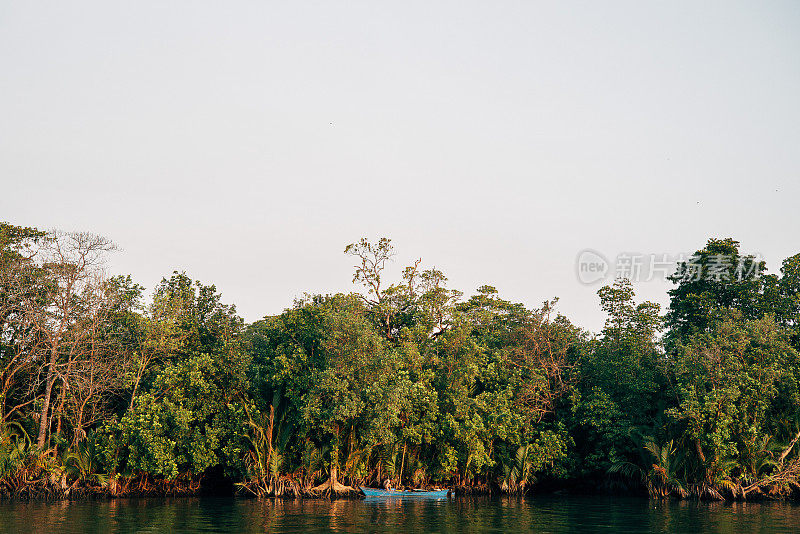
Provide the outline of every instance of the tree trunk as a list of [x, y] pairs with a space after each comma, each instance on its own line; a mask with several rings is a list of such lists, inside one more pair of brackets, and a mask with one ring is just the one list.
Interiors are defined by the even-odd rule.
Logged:
[[129, 410], [133, 409], [134, 404], [134, 400], [135, 400], [138, 388], [142, 375], [141, 369], [137, 374], [137, 375], [132, 392], [130, 401], [129, 406]]
[[57, 408], [52, 412], [51, 418], [57, 414], [57, 418], [56, 435], [60, 435], [62, 428], [62, 420], [63, 408], [65, 403], [66, 389], [66, 384], [62, 378], [62, 387], [59, 393], [59, 399]]
[[779, 459], [779, 465], [782, 466], [785, 459], [791, 451], [794, 446], [800, 439], [800, 431], [797, 434], [784, 451], [780, 454]]
[[274, 415], [274, 406], [270, 403], [270, 413], [269, 424], [266, 437], [268, 444], [266, 464], [267, 473], [271, 475], [271, 459], [273, 451], [272, 440], [273, 442]]
[[399, 474], [399, 485], [402, 486], [405, 459], [407, 447], [407, 442], [405, 442], [404, 445], [402, 457], [401, 462], [401, 468]]
[[357, 495], [359, 491], [350, 486], [346, 486], [338, 482], [338, 464], [339, 430], [337, 426], [335, 432], [336, 438], [334, 442], [331, 457], [331, 463], [328, 480], [322, 484], [311, 489], [311, 493], [323, 495], [327, 497], [337, 496], [352, 495]]
[[82, 403], [78, 411], [77, 420], [75, 426], [73, 440], [73, 445], [77, 445], [86, 435], [83, 427], [84, 415], [86, 404], [88, 401], [88, 397], [87, 400]]
[[45, 444], [49, 427], [49, 412], [52, 390], [55, 380], [55, 368], [57, 351], [53, 350], [51, 354], [46, 381], [45, 393], [42, 407], [37, 440], [37, 445], [39, 449], [43, 449]]
[[706, 460], [704, 453], [703, 453], [701, 445], [699, 439], [695, 439], [695, 445], [696, 451], [701, 462], [701, 463], [705, 464]]

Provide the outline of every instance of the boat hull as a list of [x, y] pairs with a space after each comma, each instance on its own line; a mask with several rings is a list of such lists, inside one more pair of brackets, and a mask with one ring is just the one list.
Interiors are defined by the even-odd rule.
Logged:
[[449, 490], [429, 491], [411, 491], [389, 490], [361, 487], [362, 491], [367, 498], [427, 498], [440, 499], [447, 498]]

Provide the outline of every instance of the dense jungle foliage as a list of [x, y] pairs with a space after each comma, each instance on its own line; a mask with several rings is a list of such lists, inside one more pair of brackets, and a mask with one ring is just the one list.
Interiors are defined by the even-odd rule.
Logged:
[[[114, 245], [102, 237], [83, 233], [51, 233], [0, 223], [0, 496], [29, 497], [195, 493], [213, 487], [255, 496], [329, 496], [346, 494], [359, 485], [444, 486], [467, 492], [525, 493], [532, 488], [640, 492], [656, 496], [740, 499], [789, 497], [799, 489], [800, 465], [800, 254], [784, 260], [779, 274], [761, 274], [765, 266], [730, 239], [712, 239], [672, 275], [671, 303], [664, 316], [656, 303], [636, 302], [632, 283], [622, 278], [597, 292], [608, 321], [600, 334], [586, 332], [555, 311], [556, 299], [533, 309], [502, 298], [494, 287], [484, 286], [468, 298], [446, 286], [445, 274], [415, 261], [393, 284], [384, 277], [393, 250], [389, 240], [354, 242], [344, 250], [356, 263], [353, 294], [307, 295], [282, 312], [247, 325], [214, 288], [177, 271], [161, 281], [148, 299], [129, 276], [107, 276], [101, 266]], [[733, 259], [720, 269], [719, 256]]]

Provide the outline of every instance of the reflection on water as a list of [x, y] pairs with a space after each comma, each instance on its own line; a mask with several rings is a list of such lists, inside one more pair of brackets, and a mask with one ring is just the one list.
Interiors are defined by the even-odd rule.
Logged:
[[227, 498], [122, 499], [108, 501], [32, 503], [0, 503], [0, 532], [121, 532], [362, 532], [379, 530], [383, 532], [742, 532], [788, 532], [800, 529], [800, 506], [783, 503], [730, 503], [656, 502], [640, 499], [597, 497], [545, 496], [525, 500], [477, 498], [440, 500], [405, 499], [350, 501], [261, 501]]

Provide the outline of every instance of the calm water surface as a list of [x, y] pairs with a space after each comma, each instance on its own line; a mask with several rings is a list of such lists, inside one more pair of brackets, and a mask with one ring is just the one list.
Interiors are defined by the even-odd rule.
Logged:
[[0, 531], [17, 533], [86, 532], [150, 533], [155, 532], [496, 532], [741, 532], [800, 532], [800, 506], [788, 504], [661, 502], [625, 498], [556, 496], [527, 499], [462, 499], [435, 501], [412, 500], [316, 501], [258, 501], [227, 498], [124, 499], [94, 502], [0, 503]]

